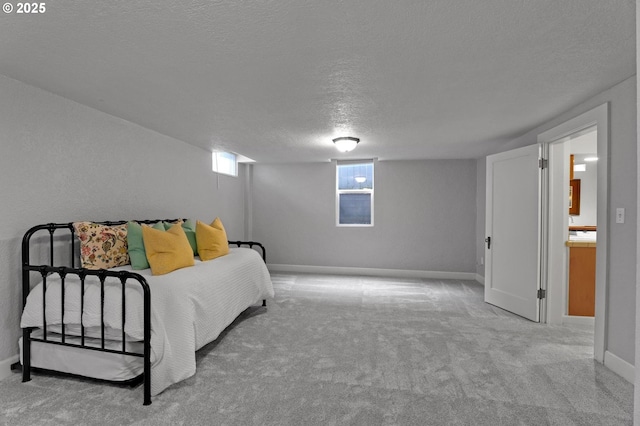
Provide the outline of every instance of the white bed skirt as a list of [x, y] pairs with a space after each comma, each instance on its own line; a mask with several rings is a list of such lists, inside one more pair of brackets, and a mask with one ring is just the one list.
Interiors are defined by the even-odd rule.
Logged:
[[[143, 358], [139, 357], [97, 351], [31, 341], [31, 363], [32, 367], [45, 369], [87, 377], [111, 381], [121, 382], [133, 379], [143, 373]], [[143, 347], [142, 342], [129, 342], [126, 349], [135, 352], [141, 352]], [[115, 342], [105, 341], [105, 347], [109, 349], [120, 350], [122, 346], [121, 342]], [[100, 339], [85, 338], [85, 345], [100, 347]], [[47, 333], [48, 340], [60, 341], [60, 335], [53, 333]], [[66, 341], [79, 344], [81, 338], [66, 336]], [[34, 330], [31, 336], [41, 338], [42, 330]], [[22, 362], [22, 337], [19, 341], [21, 364]]]

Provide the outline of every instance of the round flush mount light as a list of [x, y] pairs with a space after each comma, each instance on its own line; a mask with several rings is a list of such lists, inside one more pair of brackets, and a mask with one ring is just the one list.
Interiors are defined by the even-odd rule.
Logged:
[[360, 183], [364, 183], [366, 181], [366, 177], [364, 176], [356, 176], [355, 179], [356, 182]]
[[333, 141], [337, 149], [342, 152], [348, 152], [352, 150], [356, 147], [360, 140], [360, 139], [354, 137], [347, 136], [343, 137], [334, 138]]

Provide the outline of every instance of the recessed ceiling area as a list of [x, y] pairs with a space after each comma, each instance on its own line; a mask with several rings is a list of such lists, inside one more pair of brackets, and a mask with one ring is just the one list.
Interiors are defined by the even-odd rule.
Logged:
[[[631, 0], [541, 0], [532, 1], [472, 0], [412, 0], [398, 1], [359, 0], [151, 1], [119, 2], [93, 1], [51, 1], [42, 15], [1, 14], [0, 23], [0, 74], [13, 78], [208, 150], [220, 149], [239, 153], [260, 162], [304, 162], [343, 158], [415, 159], [476, 158], [498, 151], [502, 144], [635, 74], [635, 2]], [[343, 155], [335, 150], [332, 138], [352, 135], [361, 139], [356, 149]]]

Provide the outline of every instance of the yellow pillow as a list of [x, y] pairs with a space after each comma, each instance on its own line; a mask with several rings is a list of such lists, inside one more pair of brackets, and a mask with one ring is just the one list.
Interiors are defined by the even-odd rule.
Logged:
[[174, 225], [166, 231], [155, 229], [148, 226], [143, 226], [142, 231], [143, 239], [147, 258], [153, 275], [162, 275], [181, 268], [194, 265], [193, 251], [190, 245], [186, 235], [180, 223]]
[[196, 238], [198, 253], [202, 261], [210, 260], [228, 254], [229, 250], [228, 242], [226, 232], [220, 219], [216, 218], [210, 226], [200, 221], [196, 221]]

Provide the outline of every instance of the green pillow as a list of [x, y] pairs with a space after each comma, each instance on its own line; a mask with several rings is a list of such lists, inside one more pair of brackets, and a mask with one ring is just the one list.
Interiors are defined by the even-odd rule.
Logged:
[[[150, 268], [146, 255], [142, 234], [142, 227], [139, 223], [131, 221], [127, 223], [127, 235], [128, 251], [131, 263], [132, 269], [137, 270], [147, 269]], [[157, 222], [151, 227], [158, 230], [166, 230], [162, 222]]]
[[[182, 227], [186, 235], [190, 245], [193, 251], [194, 257], [198, 254], [197, 250], [196, 231], [196, 226], [192, 219], [187, 219], [182, 223]], [[164, 222], [164, 229], [167, 230], [174, 224], [172, 223]]]

